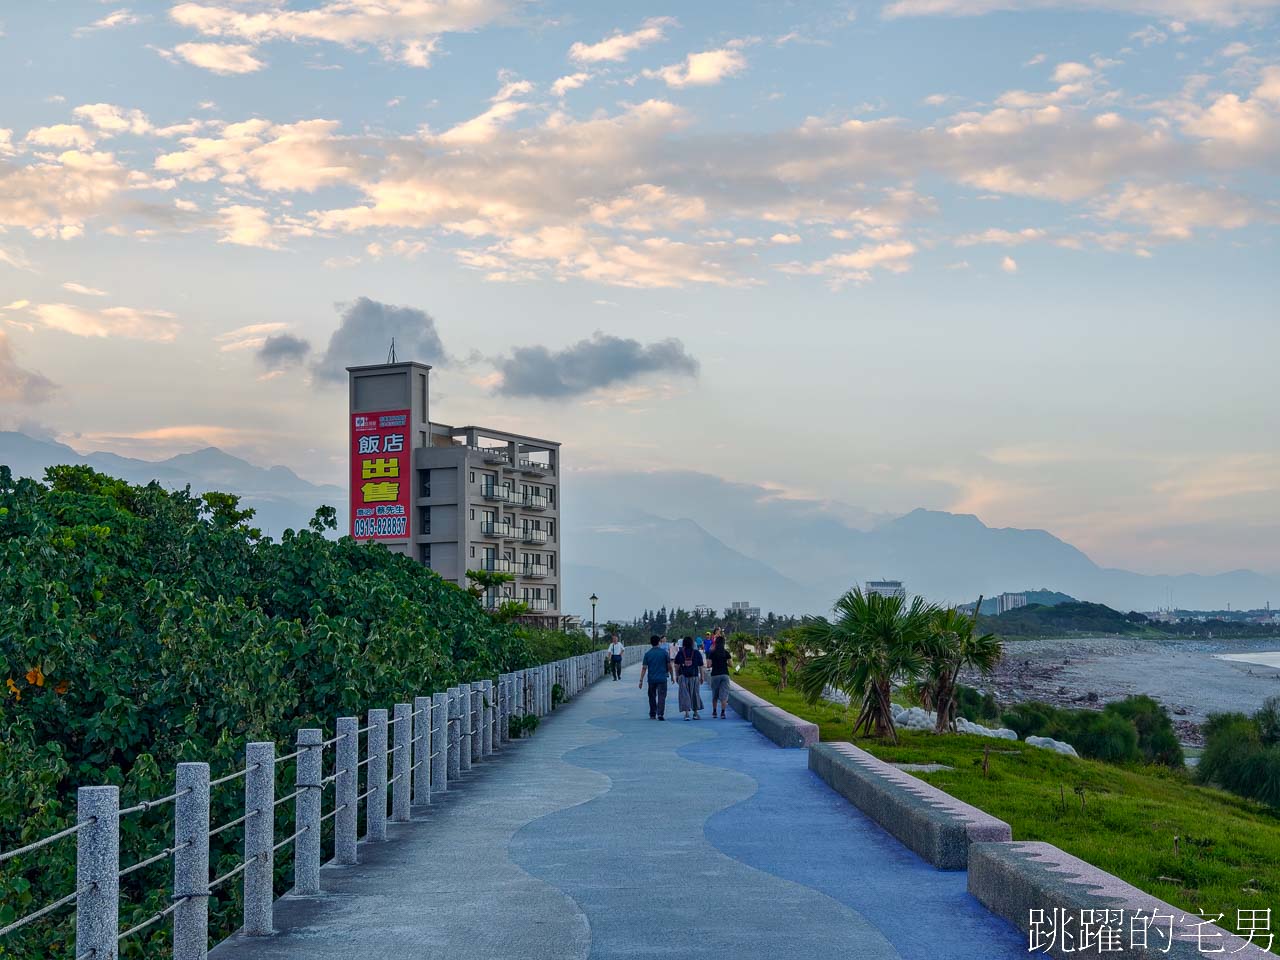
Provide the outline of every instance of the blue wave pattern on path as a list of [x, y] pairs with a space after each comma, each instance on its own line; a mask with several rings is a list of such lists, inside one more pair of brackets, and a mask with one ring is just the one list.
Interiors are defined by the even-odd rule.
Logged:
[[704, 835], [718, 850], [756, 868], [825, 893], [870, 920], [906, 960], [999, 960], [1027, 956], [1024, 937], [1013, 926], [988, 911], [966, 891], [967, 873], [937, 871], [870, 820], [807, 768], [807, 750], [779, 749], [732, 713], [730, 719], [710, 721], [717, 736], [682, 747], [680, 755], [711, 767], [736, 771], [752, 777], [759, 787], [753, 796], [708, 818]]
[[[531, 874], [570, 895], [590, 921], [592, 958], [670, 957], [691, 960], [768, 956], [772, 960], [896, 960], [899, 955], [875, 927], [851, 908], [816, 890], [759, 870], [716, 848], [703, 832], [708, 818], [751, 797], [757, 785], [744, 773], [696, 763], [679, 755], [681, 748], [716, 735], [709, 720], [693, 723], [649, 721], [645, 702], [633, 684], [608, 682], [576, 707], [596, 710], [591, 722], [620, 736], [568, 752], [563, 760], [609, 776], [610, 790], [572, 808], [555, 811], [525, 825], [511, 840], [510, 858]], [[764, 751], [763, 741], [744, 748]]]

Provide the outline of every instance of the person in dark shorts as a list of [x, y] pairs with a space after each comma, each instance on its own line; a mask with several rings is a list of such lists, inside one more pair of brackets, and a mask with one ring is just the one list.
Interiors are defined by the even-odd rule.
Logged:
[[672, 672], [671, 662], [666, 651], [659, 646], [661, 637], [651, 636], [651, 649], [644, 654], [639, 686], [643, 689], [648, 675], [648, 698], [650, 719], [664, 720], [665, 705], [668, 681]]
[[[710, 665], [710, 682], [713, 717], [725, 718], [728, 699], [730, 676], [729, 668], [731, 656], [725, 645], [724, 636], [716, 636], [707, 660]], [[719, 703], [719, 712], [717, 715], [717, 703]]]
[[611, 642], [608, 648], [610, 671], [615, 681], [620, 680], [621, 677], [623, 657], [625, 648], [615, 633], [611, 637]]
[[685, 715], [685, 721], [699, 719], [699, 712], [703, 706], [700, 693], [704, 672], [704, 661], [702, 653], [695, 649], [693, 637], [686, 636], [674, 657], [673, 662], [678, 674], [679, 693], [679, 708]]

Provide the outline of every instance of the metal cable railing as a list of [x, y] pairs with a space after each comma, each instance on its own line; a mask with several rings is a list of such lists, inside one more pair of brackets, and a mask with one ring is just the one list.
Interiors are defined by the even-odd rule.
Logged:
[[[319, 729], [299, 730], [297, 742], [278, 755], [272, 742], [248, 743], [242, 767], [210, 780], [207, 763], [179, 763], [173, 793], [120, 808], [118, 787], [80, 787], [77, 822], [24, 846], [0, 852], [0, 865], [74, 835], [78, 841], [77, 889], [0, 928], [2, 938], [74, 904], [79, 918], [74, 956], [79, 960], [115, 956], [117, 943], [147, 931], [172, 916], [175, 949], [208, 923], [208, 897], [238, 876], [244, 875], [245, 933], [259, 935], [271, 932], [273, 859], [280, 850], [293, 846], [295, 891], [320, 893], [321, 827], [333, 820], [334, 863], [357, 863], [357, 807], [366, 808], [365, 840], [383, 840], [388, 819], [407, 822], [412, 803], [429, 803], [433, 793], [445, 791], [461, 760], [483, 761], [509, 738], [509, 718], [549, 712], [555, 684], [567, 699], [603, 673], [602, 655], [590, 654], [459, 687], [388, 710], [370, 710], [363, 726], [355, 717], [339, 718], [334, 735], [326, 739]], [[170, 859], [175, 863], [170, 904], [121, 931], [118, 883]], [[118, 855], [121, 818], [155, 810], [173, 803], [174, 839], [161, 850], [120, 868]], [[208, 882], [212, 840], [243, 826], [245, 855], [235, 867]], [[244, 779], [245, 813], [210, 827], [211, 790]], [[294, 802], [292, 833], [277, 841], [274, 810]], [[275, 797], [276, 770], [294, 760], [294, 789]], [[331, 810], [324, 812], [326, 787], [334, 786]], [[92, 931], [82, 943], [81, 927]], [[337, 756], [325, 759], [330, 746]]]

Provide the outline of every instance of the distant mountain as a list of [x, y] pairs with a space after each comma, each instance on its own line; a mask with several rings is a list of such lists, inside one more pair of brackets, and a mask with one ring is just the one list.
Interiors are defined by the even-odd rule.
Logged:
[[[561, 529], [564, 609], [589, 614], [591, 592], [600, 596], [599, 618], [629, 618], [646, 607], [705, 604], [720, 608], [740, 599], [779, 613], [825, 613], [840, 592], [869, 579], [903, 579], [908, 590], [939, 602], [970, 603], [1029, 582], [1046, 585], [1034, 602], [1049, 604], [1051, 595], [1104, 604], [1121, 611], [1157, 609], [1173, 599], [1183, 608], [1210, 609], [1280, 606], [1280, 579], [1245, 570], [1215, 575], [1152, 576], [1100, 567], [1078, 549], [1045, 531], [989, 527], [974, 516], [919, 509], [898, 517], [871, 513], [837, 501], [808, 499], [692, 471], [620, 472], [584, 471], [563, 476]], [[310, 484], [285, 467], [262, 468], [212, 447], [154, 462], [101, 453], [80, 454], [68, 446], [15, 433], [0, 433], [0, 461], [21, 475], [41, 476], [46, 465], [81, 462], [130, 481], [236, 493], [258, 511], [258, 522], [270, 536], [304, 525], [319, 504], [330, 504], [345, 512], [346, 491], [339, 486]]]
[[41, 478], [47, 466], [62, 464], [83, 464], [133, 483], [144, 484], [154, 480], [169, 488], [189, 486], [197, 493], [215, 490], [241, 495], [243, 505], [256, 509], [255, 523], [269, 535], [277, 538], [286, 529], [304, 527], [319, 505], [328, 504], [345, 510], [347, 493], [338, 486], [311, 484], [284, 466], [264, 468], [211, 447], [157, 461], [130, 458], [107, 452], [79, 453], [67, 445], [49, 440], [36, 439], [18, 432], [0, 432], [0, 464], [8, 465], [16, 475]]
[[[1075, 602], [1075, 598], [1063, 593], [1046, 589], [1017, 589], [1000, 592], [1019, 593], [1024, 595], [1028, 605], [1037, 605], [1046, 607]], [[983, 599], [980, 613], [985, 616], [997, 616], [998, 601], [996, 596], [990, 596]], [[974, 601], [966, 604], [959, 605], [961, 609], [972, 612], [974, 605]]]

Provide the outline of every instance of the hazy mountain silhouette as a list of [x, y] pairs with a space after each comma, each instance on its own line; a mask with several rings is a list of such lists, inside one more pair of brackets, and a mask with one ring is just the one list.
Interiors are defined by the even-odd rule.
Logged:
[[[775, 612], [826, 612], [834, 598], [854, 583], [883, 578], [904, 580], [908, 589], [938, 601], [971, 602], [979, 596], [1044, 587], [1122, 610], [1150, 610], [1174, 600], [1182, 608], [1217, 609], [1280, 605], [1280, 578], [1243, 570], [1215, 575], [1151, 576], [1098, 566], [1084, 553], [1046, 531], [989, 527], [973, 516], [919, 509], [898, 517], [870, 513], [847, 504], [782, 495], [776, 490], [690, 471], [642, 473], [582, 472], [565, 476], [561, 530], [564, 609], [589, 615], [591, 592], [601, 596], [599, 618], [628, 618], [644, 608], [705, 603], [720, 608], [741, 599]], [[66, 445], [13, 432], [0, 432], [0, 461], [19, 475], [40, 477], [49, 464], [82, 463], [132, 482], [236, 493], [258, 511], [257, 522], [271, 536], [305, 524], [319, 504], [332, 504], [345, 513], [346, 491], [339, 486], [311, 484], [283, 466], [263, 468], [212, 447], [154, 462], [104, 453], [81, 454]]]

